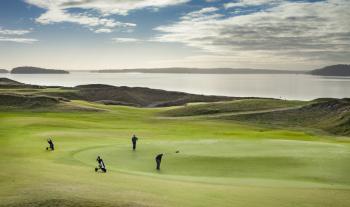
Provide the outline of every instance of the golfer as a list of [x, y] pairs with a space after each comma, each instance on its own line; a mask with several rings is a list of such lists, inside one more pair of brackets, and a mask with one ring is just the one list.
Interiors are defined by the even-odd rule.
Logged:
[[163, 154], [159, 154], [155, 157], [156, 165], [156, 169], [159, 170], [160, 170], [160, 166]]
[[[46, 141], [50, 144], [49, 145], [50, 150], [52, 150], [53, 152], [54, 148], [54, 143], [53, 142], [50, 138]], [[47, 147], [47, 149], [48, 149], [48, 148]]]
[[99, 168], [100, 170], [101, 168], [102, 172], [106, 172], [107, 171], [105, 166], [104, 162], [100, 156], [98, 156], [96, 160], [98, 162], [98, 166], [99, 167], [95, 168], [96, 173], [97, 172]]
[[138, 139], [135, 134], [132, 136], [131, 142], [132, 141], [133, 149], [135, 152], [136, 148], [136, 144], [138, 140]]

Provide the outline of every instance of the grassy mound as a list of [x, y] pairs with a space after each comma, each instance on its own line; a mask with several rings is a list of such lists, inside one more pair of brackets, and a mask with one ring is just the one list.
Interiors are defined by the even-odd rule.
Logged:
[[39, 86], [34, 85], [26, 84], [19, 82], [6, 78], [0, 78], [0, 89], [15, 88], [34, 88], [38, 89], [43, 88], [45, 87]]
[[350, 99], [320, 99], [315, 101], [315, 103], [308, 105], [298, 109], [293, 109], [282, 111], [275, 111], [263, 113], [249, 114], [245, 114], [227, 117], [223, 118], [228, 119], [253, 123], [266, 124], [273, 126], [277, 126], [284, 127], [293, 126], [310, 127], [322, 129], [326, 130], [326, 131], [341, 135], [350, 135]]
[[26, 85], [24, 84], [19, 82], [6, 78], [0, 78], [0, 84], [1, 86], [8, 85]]
[[34, 96], [30, 95], [10, 94], [0, 94], [0, 106], [10, 107], [15, 108], [33, 108], [46, 107], [53, 106], [59, 103], [60, 101], [58, 98], [46, 96]]
[[228, 113], [236, 112], [257, 111], [262, 110], [282, 108], [299, 106], [305, 104], [305, 102], [299, 101], [287, 101], [275, 99], [243, 99], [245, 100], [240, 100], [224, 102], [212, 103], [193, 104], [169, 110], [161, 114], [168, 116], [172, 116], [176, 117], [185, 116], [207, 115], [211, 114]]
[[191, 94], [179, 92], [176, 92], [154, 89], [138, 87], [118, 87], [106, 85], [96, 84], [89, 85], [85, 85], [74, 87], [79, 90], [77, 93], [77, 97], [82, 100], [91, 101], [103, 101], [109, 104], [118, 103], [118, 104], [123, 103], [123, 105], [129, 105], [143, 107], [161, 107], [168, 106], [181, 105], [192, 102], [211, 102], [218, 101], [231, 100], [234, 98], [219, 96], [208, 96]]
[[16, 87], [14, 88], [22, 87], [26, 87], [26, 84], [21, 83], [7, 78], [0, 78], [0, 88], [11, 88]]

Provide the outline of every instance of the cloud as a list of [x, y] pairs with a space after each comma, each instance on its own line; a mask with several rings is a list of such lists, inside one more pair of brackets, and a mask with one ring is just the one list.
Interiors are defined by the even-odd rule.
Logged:
[[37, 39], [29, 38], [20, 38], [17, 36], [22, 36], [32, 32], [32, 30], [25, 30], [21, 29], [17, 30], [9, 29], [3, 29], [1, 26], [0, 29], [0, 35], [4, 35], [5, 36], [0, 36], [0, 42], [9, 42], [26, 43], [32, 43], [38, 41]]
[[[242, 15], [232, 15], [224, 16], [214, 11], [204, 13], [200, 10], [196, 12], [192, 12], [180, 18], [180, 20], [172, 24], [156, 27], [155, 30], [162, 33], [155, 37], [155, 41], [166, 42], [178, 42], [193, 47], [198, 48], [215, 56], [219, 55], [233, 58], [237, 57], [248, 60], [263, 61], [277, 60], [285, 57], [289, 58], [289, 62], [298, 61], [348, 61], [350, 58], [350, 24], [348, 20], [350, 17], [350, 1], [344, 0], [330, 0], [318, 2], [297, 2], [281, 1], [277, 4], [271, 7], [265, 9]], [[251, 4], [255, 2], [264, 2], [267, 4], [278, 1], [249, 1]], [[249, 2], [247, 1], [241, 1], [240, 3]]]
[[197, 11], [195, 11], [191, 12], [186, 15], [182, 17], [182, 19], [186, 19], [197, 18], [202, 17], [206, 14], [212, 13], [219, 10], [217, 9], [219, 8], [213, 7], [205, 7], [207, 8], [203, 8]]
[[0, 42], [9, 42], [24, 43], [33, 43], [39, 40], [36, 39], [30, 38], [21, 38], [5, 37], [0, 37]]
[[98, 33], [110, 33], [114, 31], [108, 28], [100, 28], [102, 29], [98, 29], [93, 32]]
[[227, 3], [224, 4], [224, 6], [227, 10], [227, 8], [239, 7], [256, 6], [277, 4], [283, 2], [283, 0], [239, 0], [239, 1]]
[[141, 41], [141, 40], [134, 38], [121, 38], [115, 37], [117, 38], [112, 38], [112, 40], [116, 43], [126, 43], [137, 42]]
[[16, 30], [2, 29], [0, 26], [0, 34], [3, 35], [23, 35], [27, 34], [31, 32], [31, 30]]
[[[109, 28], [109, 30], [111, 30], [117, 28], [120, 30], [123, 29], [129, 29], [136, 26], [136, 24], [130, 23], [125, 23], [113, 20], [114, 19], [95, 16], [94, 16], [84, 13], [70, 13], [65, 10], [55, 7], [49, 7], [47, 11], [35, 20], [39, 23], [44, 24], [62, 23], [60, 22], [63, 22], [74, 23], [86, 26], [94, 30], [100, 30], [104, 28]], [[93, 29], [96, 28], [98, 29]]]
[[[83, 25], [94, 31], [108, 31], [103, 28], [124, 30], [128, 31], [137, 24], [117, 21], [109, 16], [113, 14], [123, 15], [127, 15], [130, 11], [139, 9], [148, 8], [156, 9], [187, 2], [190, 0], [49, 0], [23, 0], [27, 3], [47, 10], [35, 20], [42, 24], [49, 24], [65, 22]], [[77, 10], [74, 13], [73, 10]]]

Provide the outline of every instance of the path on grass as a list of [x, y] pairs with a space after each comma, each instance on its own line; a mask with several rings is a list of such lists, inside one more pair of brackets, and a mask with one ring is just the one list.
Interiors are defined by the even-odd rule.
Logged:
[[267, 113], [272, 112], [276, 112], [292, 110], [299, 109], [305, 106], [303, 104], [302, 106], [298, 106], [282, 108], [267, 109], [261, 110], [249, 111], [231, 112], [226, 112], [211, 114], [196, 115], [188, 116], [178, 116], [174, 117], [168, 116], [160, 116], [157, 118], [162, 119], [184, 119], [203, 118], [218, 118], [230, 116], [244, 115], [255, 114]]

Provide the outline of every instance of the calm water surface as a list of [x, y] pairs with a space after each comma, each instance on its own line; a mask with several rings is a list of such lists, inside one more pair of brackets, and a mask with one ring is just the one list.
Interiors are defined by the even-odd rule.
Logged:
[[350, 78], [334, 77], [325, 77], [306, 75], [274, 75], [268, 74], [264, 75], [240, 74], [181, 74], [155, 74], [133, 73], [100, 73], [78, 72], [72, 72], [69, 74], [35, 74], [31, 75], [25, 74], [0, 74], [0, 77], [5, 77], [25, 83], [30, 84], [53, 86], [66, 86], [70, 87], [85, 84], [106, 84], [118, 86], [146, 87], [160, 89], [210, 95], [220, 95], [246, 97], [265, 97], [289, 99], [308, 100], [323, 97], [332, 97], [337, 98], [350, 97]]

